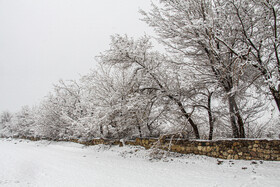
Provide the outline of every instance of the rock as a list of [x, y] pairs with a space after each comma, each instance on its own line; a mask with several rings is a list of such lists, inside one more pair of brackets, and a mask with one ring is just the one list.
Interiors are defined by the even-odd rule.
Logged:
[[256, 165], [258, 163], [254, 161], [253, 162], [252, 160], [251, 165]]
[[223, 161], [219, 160], [217, 160], [217, 165], [219, 165], [223, 164]]
[[250, 155], [253, 157], [257, 157], [258, 156], [256, 152], [252, 151], [251, 150]]
[[256, 148], [260, 146], [258, 144], [254, 144], [253, 147]]
[[228, 150], [227, 152], [230, 154], [234, 153], [233, 152], [233, 150]]
[[239, 145], [239, 142], [235, 142], [234, 141], [233, 146], [235, 146]]
[[232, 155], [228, 155], [227, 157], [228, 161], [229, 159], [233, 159], [233, 156]]

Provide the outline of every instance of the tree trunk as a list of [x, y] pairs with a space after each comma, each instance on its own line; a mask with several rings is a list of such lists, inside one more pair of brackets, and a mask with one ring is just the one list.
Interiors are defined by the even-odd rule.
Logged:
[[147, 124], [147, 128], [149, 132], [149, 137], [153, 136], [152, 135], [152, 130], [151, 125], [147, 122], [146, 126]]
[[211, 92], [208, 96], [208, 107], [207, 112], [208, 110], [209, 124], [210, 127], [209, 128], [209, 138], [207, 139], [212, 140], [213, 138], [214, 122], [211, 109], [211, 99], [213, 92]]
[[168, 97], [170, 98], [176, 102], [180, 109], [183, 114], [192, 127], [193, 128], [196, 139], [200, 139], [199, 131], [197, 125], [194, 123], [189, 114], [188, 114], [183, 106], [183, 105], [180, 101], [175, 98], [171, 96]]
[[229, 106], [230, 118], [232, 129], [233, 136], [234, 138], [238, 138], [240, 137], [238, 128], [237, 127], [235, 116], [234, 105], [234, 96], [229, 96], [228, 98]]
[[196, 125], [190, 117], [189, 114], [188, 115], [184, 109], [185, 114], [184, 112], [184, 115], [187, 119], [188, 121], [191, 125], [194, 131], [194, 132], [196, 139], [200, 139], [200, 137], [197, 125]]
[[[197, 125], [194, 123], [190, 117], [190, 116], [186, 111], [182, 103], [176, 98], [171, 95], [167, 95], [167, 97], [173, 101], [175, 101], [175, 102], [179, 107], [181, 111], [186, 118], [188, 122], [189, 122], [192, 127], [193, 128], [196, 139], [200, 139], [200, 137]], [[165, 92], [165, 90], [163, 86], [160, 82], [155, 76], [154, 74], [150, 73], [149, 73], [155, 81], [162, 91], [163, 92]], [[143, 68], [143, 65], [142, 66]]]
[[244, 123], [239, 111], [239, 109], [236, 103], [234, 98], [233, 97], [233, 101], [235, 112], [235, 116], [237, 117], [237, 121], [239, 129], [239, 138], [245, 138], [245, 134]]
[[100, 126], [100, 133], [103, 137], [104, 135], [103, 126], [101, 124]]
[[142, 138], [142, 137], [141, 124], [140, 126], [139, 122], [137, 118], [137, 126], [140, 138]]
[[[277, 91], [275, 88], [271, 87], [269, 88], [272, 95], [275, 101], [279, 112], [280, 112], [280, 91]], [[278, 90], [280, 90], [280, 85], [277, 87], [279, 87]]]

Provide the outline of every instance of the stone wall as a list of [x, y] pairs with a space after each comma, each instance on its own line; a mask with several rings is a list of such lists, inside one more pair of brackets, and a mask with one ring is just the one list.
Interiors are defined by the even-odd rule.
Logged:
[[[220, 158], [225, 159], [232, 159], [255, 160], [267, 160], [280, 161], [280, 140], [240, 140], [242, 139], [234, 140], [227, 140], [207, 141], [203, 141], [193, 140], [195, 141], [180, 140], [156, 139], [138, 138], [134, 141], [125, 141], [124, 143], [128, 145], [137, 145], [142, 146], [148, 149], [154, 146], [162, 149], [184, 154], [191, 154], [204, 155], [212, 157]], [[89, 142], [80, 142], [88, 145], [107, 144], [114, 145], [118, 145], [122, 146], [124, 142], [117, 140], [112, 140], [96, 139]]]
[[[111, 145], [116, 145], [123, 146], [124, 144], [129, 145], [142, 146], [148, 149], [152, 147], [156, 147], [162, 149], [184, 154], [190, 154], [205, 155], [207, 156], [225, 159], [232, 159], [255, 160], [263, 160], [280, 161], [280, 140], [244, 140], [240, 139], [226, 140], [206, 141], [200, 140], [173, 140], [167, 139], [163, 137], [159, 139], [143, 138], [136, 138], [136, 140], [127, 140], [129, 141], [119, 140], [95, 139], [88, 141], [80, 141], [75, 139], [65, 140], [63, 141], [69, 141], [79, 143], [86, 145], [96, 145], [100, 144]], [[34, 141], [40, 140], [37, 138], [31, 138], [27, 138]]]
[[225, 159], [232, 159], [255, 160], [267, 160], [280, 161], [280, 140], [240, 140], [242, 139], [234, 140], [228, 140], [206, 141], [200, 141], [196, 140], [192, 141], [180, 140], [165, 140], [165, 139], [158, 141], [154, 139], [141, 139], [137, 138], [135, 142], [128, 142], [128, 144], [132, 143], [138, 145], [143, 146], [148, 149], [156, 143], [157, 143], [160, 148], [165, 150], [169, 150], [173, 152], [176, 152], [184, 154], [196, 154]]

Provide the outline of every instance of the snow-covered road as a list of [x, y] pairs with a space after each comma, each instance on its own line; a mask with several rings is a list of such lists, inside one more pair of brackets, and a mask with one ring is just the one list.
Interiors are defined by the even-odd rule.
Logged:
[[106, 186], [127, 186], [131, 187], [138, 186], [171, 186], [205, 186], [209, 187], [214, 186], [274, 186], [280, 186], [280, 162], [240, 161], [234, 161], [220, 160], [203, 156], [187, 155], [186, 156], [174, 155], [160, 161], [149, 160], [148, 153], [150, 152], [138, 147], [114, 147], [110, 148], [106, 146], [94, 146], [86, 147], [80, 144], [61, 142], [49, 142], [45, 141], [33, 142], [25, 140], [14, 140], [0, 139], [0, 186], [66, 186], [75, 186], [79, 187], [88, 186], [95, 186], [99, 187]]

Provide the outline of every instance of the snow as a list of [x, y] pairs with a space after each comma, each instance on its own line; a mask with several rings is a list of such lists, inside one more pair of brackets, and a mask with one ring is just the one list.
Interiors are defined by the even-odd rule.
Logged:
[[42, 141], [34, 142], [26, 140], [0, 139], [0, 187], [13, 186], [74, 186], [128, 186], [158, 186], [162, 187], [167, 186], [205, 186], [209, 187], [228, 186], [261, 186], [280, 186], [280, 162], [262, 161], [224, 160], [202, 156], [190, 155], [171, 154], [166, 158], [159, 160], [153, 159], [149, 156], [152, 152], [139, 147], [134, 147], [126, 145], [125, 147], [99, 145], [97, 146], [84, 146], [80, 144], [64, 142], [56, 142]]

